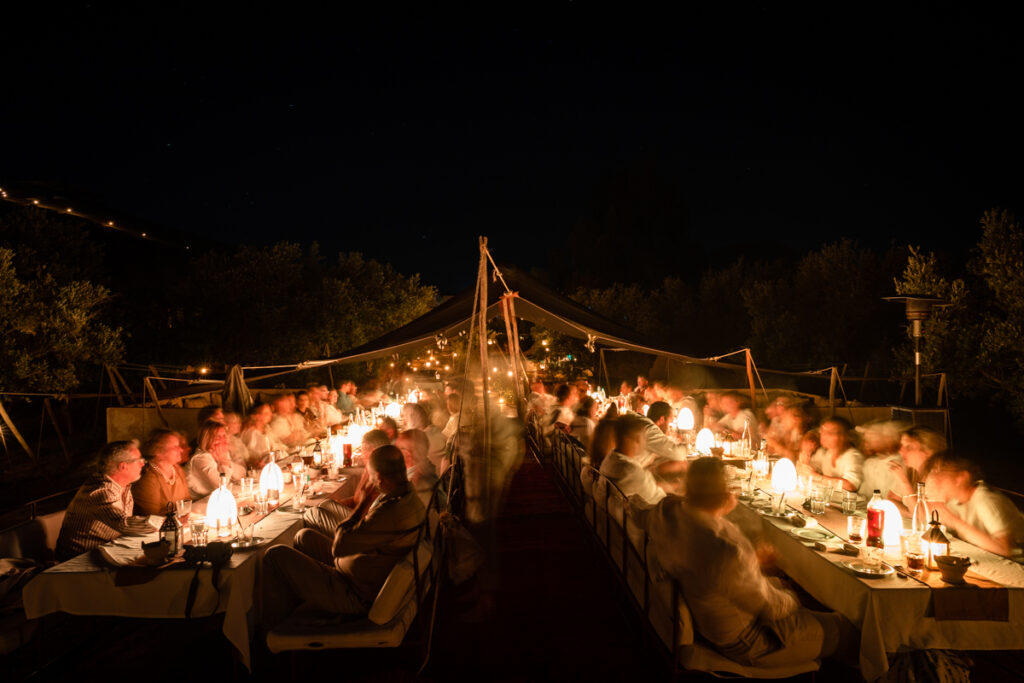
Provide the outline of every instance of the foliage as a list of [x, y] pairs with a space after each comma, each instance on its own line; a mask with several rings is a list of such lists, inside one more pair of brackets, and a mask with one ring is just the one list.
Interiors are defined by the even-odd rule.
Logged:
[[209, 252], [190, 261], [186, 275], [175, 285], [170, 301], [179, 303], [169, 314], [169, 337], [175, 341], [175, 348], [165, 348], [159, 357], [181, 363], [211, 363], [280, 364], [325, 357], [343, 352], [403, 324], [429, 310], [436, 302], [436, 290], [421, 284], [418, 275], [404, 276], [385, 265], [356, 253], [340, 254], [332, 263], [322, 258], [316, 243], [306, 249], [291, 243], [280, 243], [267, 248], [243, 247], [231, 254]]
[[110, 299], [110, 293], [105, 288], [83, 280], [60, 281], [44, 267], [39, 266], [31, 279], [20, 276], [16, 254], [12, 249], [0, 248], [0, 290], [3, 294], [3, 304], [0, 308], [0, 390], [22, 392], [63, 392], [72, 390], [79, 383], [84, 366], [91, 363], [117, 363], [123, 354], [120, 328], [111, 328], [100, 321], [100, 316]]

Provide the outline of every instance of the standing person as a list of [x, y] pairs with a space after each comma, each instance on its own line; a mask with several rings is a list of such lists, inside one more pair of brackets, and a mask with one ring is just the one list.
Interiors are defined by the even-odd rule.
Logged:
[[66, 511], [56, 546], [56, 556], [59, 561], [64, 561], [125, 534], [145, 534], [155, 530], [146, 522], [135, 523], [131, 519], [134, 503], [130, 485], [140, 478], [144, 462], [139, 450], [137, 440], [109, 442], [99, 453], [96, 473], [80, 487]]
[[197, 440], [200, 447], [190, 461], [187, 470], [187, 483], [193, 499], [202, 498], [220, 486], [220, 474], [226, 474], [232, 481], [240, 481], [245, 475], [245, 467], [232, 462], [226, 429], [223, 424], [208, 420], [201, 428]]
[[147, 463], [138, 481], [134, 482], [132, 487], [135, 515], [160, 515], [166, 513], [168, 504], [180, 500], [191, 499], [185, 471], [180, 465], [181, 449], [177, 434], [171, 430], [157, 429], [150, 433], [140, 450]]
[[723, 463], [715, 458], [698, 458], [689, 468], [686, 478], [686, 499], [669, 497], [649, 514], [649, 528], [654, 550], [664, 570], [678, 580], [699, 632], [721, 653], [732, 660], [748, 666], [781, 667], [840, 654], [850, 661], [857, 641], [856, 630], [839, 614], [812, 611], [801, 607], [795, 595], [782, 587], [778, 579], [769, 579], [762, 574], [755, 549], [735, 524], [724, 517], [737, 505], [734, 496], [729, 492]]
[[926, 485], [929, 508], [939, 511], [939, 519], [961, 539], [984, 550], [1006, 557], [1019, 557], [1024, 540], [1024, 519], [1014, 504], [1005, 496], [989, 488], [982, 479], [981, 472], [974, 463], [949, 451], [934, 455], [929, 461]]

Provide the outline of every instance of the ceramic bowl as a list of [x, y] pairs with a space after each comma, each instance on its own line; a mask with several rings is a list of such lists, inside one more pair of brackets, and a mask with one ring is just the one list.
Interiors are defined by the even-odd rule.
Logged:
[[955, 555], [949, 555], [945, 556], [938, 556], [933, 559], [939, 568], [943, 580], [952, 583], [962, 583], [964, 575], [972, 563], [969, 557]]

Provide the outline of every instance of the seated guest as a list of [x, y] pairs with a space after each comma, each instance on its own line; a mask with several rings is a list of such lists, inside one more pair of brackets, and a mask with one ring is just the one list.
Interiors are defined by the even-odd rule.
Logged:
[[778, 418], [778, 426], [767, 433], [766, 440], [769, 451], [795, 462], [799, 460], [802, 440], [810, 422], [810, 417], [801, 404], [792, 403], [781, 409]]
[[932, 456], [947, 449], [947, 442], [944, 436], [934, 429], [921, 425], [916, 425], [904, 431], [901, 436], [899, 453], [900, 461], [890, 465], [891, 480], [889, 498], [912, 511], [916, 506], [917, 484], [924, 481], [923, 472], [927, 469], [928, 463]]
[[270, 629], [299, 604], [303, 603], [320, 611], [352, 616], [366, 614], [394, 565], [414, 547], [418, 538], [418, 528], [425, 516], [424, 506], [406, 477], [406, 465], [401, 451], [392, 446], [383, 446], [370, 455], [367, 469], [372, 485], [379, 493], [366, 511], [337, 526], [332, 537], [312, 529], [303, 529], [295, 536], [294, 547], [278, 545], [268, 549], [263, 561], [264, 580], [263, 621]]
[[1024, 519], [1014, 504], [1005, 496], [989, 488], [982, 480], [980, 471], [974, 463], [949, 451], [934, 455], [929, 461], [926, 482], [929, 509], [938, 510], [941, 522], [963, 540], [985, 550], [1006, 557], [1019, 556], [1024, 542]]
[[585, 449], [588, 447], [596, 424], [596, 415], [599, 405], [592, 397], [586, 395], [581, 398], [577, 407], [576, 413], [570, 425], [569, 434], [577, 439]]
[[782, 424], [782, 416], [786, 408], [793, 403], [791, 397], [783, 395], [773, 395], [763, 410], [763, 418], [759, 424], [759, 431], [762, 438], [767, 439], [774, 437], [778, 439], [785, 436], [786, 429]]
[[844, 419], [839, 417], [832, 417], [825, 421], [818, 431], [821, 447], [800, 467], [806, 471], [809, 468], [826, 478], [831, 480], [836, 490], [857, 491], [862, 483], [864, 458], [860, 451], [853, 447], [851, 440], [851, 424]]
[[385, 416], [378, 419], [378, 429], [388, 435], [389, 443], [393, 443], [396, 438], [399, 431], [397, 422], [392, 417]]
[[220, 486], [220, 474], [226, 474], [230, 480], [238, 481], [246, 475], [245, 465], [232, 461], [228, 441], [226, 428], [222, 423], [207, 421], [200, 429], [197, 439], [199, 447], [187, 466], [187, 483], [193, 499], [198, 499], [207, 495]]
[[321, 417], [319, 411], [319, 401], [307, 391], [300, 391], [295, 394], [295, 413], [303, 418], [303, 427], [309, 438], [321, 438], [325, 433], [325, 429], [322, 424]]
[[549, 429], [559, 429], [568, 432], [574, 416], [574, 412], [578, 397], [578, 389], [573, 385], [563, 384], [558, 386], [555, 393], [555, 404], [549, 419]]
[[438, 480], [437, 471], [429, 459], [430, 442], [427, 436], [421, 429], [408, 429], [399, 434], [394, 444], [403, 454], [407, 469], [407, 477], [426, 507], [429, 503]]
[[894, 470], [903, 471], [903, 462], [899, 453], [902, 433], [906, 428], [905, 423], [889, 420], [876, 420], [856, 428], [860, 436], [861, 450], [865, 457], [863, 465], [863, 479], [859, 490], [860, 494], [869, 497], [878, 489], [883, 498], [888, 497], [894, 482]]
[[737, 439], [741, 438], [747, 429], [753, 445], [759, 443], [758, 420], [752, 411], [744, 406], [743, 397], [735, 392], [728, 392], [721, 395], [719, 403], [723, 415], [717, 419], [713, 429], [723, 431]]
[[615, 424], [616, 445], [614, 450], [605, 457], [600, 467], [600, 473], [614, 483], [631, 502], [636, 501], [639, 507], [649, 507], [655, 505], [665, 497], [666, 492], [658, 483], [652, 473], [641, 465], [639, 460], [645, 452], [647, 424], [637, 415], [624, 415], [616, 419]]
[[357, 405], [356, 400], [356, 394], [357, 388], [355, 382], [351, 380], [343, 380], [339, 387], [336, 405], [338, 409], [343, 415], [348, 416], [355, 414]]
[[[304, 525], [309, 528], [317, 529], [326, 534], [332, 534], [336, 527], [351, 516], [354, 511], [369, 504], [373, 499], [373, 490], [368, 470], [364, 469], [362, 477], [356, 487], [354, 495], [342, 498], [340, 488], [335, 490], [320, 506], [307, 508], [303, 515]], [[370, 430], [363, 435], [361, 442], [361, 453], [366, 459], [378, 448], [392, 444], [387, 434], [380, 430]]]
[[328, 392], [328, 400], [322, 405], [324, 425], [329, 429], [344, 422], [345, 418], [341, 412], [336, 406], [338, 398], [338, 393], [335, 389]]
[[190, 460], [193, 449], [185, 433], [179, 430], [174, 431], [177, 435], [179, 440], [179, 444], [181, 448], [181, 459], [180, 463], [183, 467]]
[[256, 403], [249, 409], [244, 429], [241, 436], [241, 440], [248, 452], [250, 463], [255, 467], [260, 467], [267, 464], [269, 453], [273, 451], [283, 452], [285, 448], [284, 444], [278, 441], [269, 426], [273, 416], [271, 408], [267, 403]]
[[305, 419], [295, 412], [295, 397], [291, 394], [281, 394], [273, 399], [273, 416], [269, 423], [270, 435], [277, 441], [281, 443], [287, 448], [292, 448], [306, 443], [310, 436], [305, 427]]
[[135, 515], [166, 515], [168, 503], [191, 498], [184, 469], [180, 465], [181, 449], [177, 434], [171, 430], [159, 429], [152, 431], [141, 447], [141, 453], [147, 462], [138, 481], [132, 485]]
[[847, 654], [856, 641], [855, 629], [838, 614], [816, 612], [802, 608], [794, 594], [784, 589], [778, 579], [769, 579], [762, 574], [755, 549], [737, 527], [725, 517], [735, 506], [735, 499], [728, 490], [723, 462], [715, 458], [698, 458], [686, 473], [686, 498], [669, 497], [649, 513], [649, 528], [654, 550], [663, 568], [679, 582], [699, 632], [723, 655], [746, 666], [778, 667], [812, 661], [839, 652]]
[[222, 408], [220, 406], [212, 405], [207, 405], [197, 411], [197, 420], [196, 424], [197, 428], [202, 426], [207, 420], [213, 420], [219, 422], [224, 422], [225, 415]]
[[647, 416], [637, 415], [645, 425], [646, 432], [645, 445], [647, 455], [642, 462], [645, 467], [653, 463], [659, 464], [668, 461], [682, 463], [686, 462], [687, 455], [685, 446], [672, 441], [668, 436], [668, 431], [671, 424], [672, 410], [668, 403], [661, 401], [656, 401], [649, 406]]
[[125, 534], [145, 534], [155, 530], [147, 523], [134, 523], [131, 519], [134, 503], [130, 485], [140, 478], [144, 462], [138, 448], [138, 441], [112, 441], [100, 451], [97, 463], [97, 472], [79, 488], [66, 511], [56, 546], [57, 560], [64, 561]]
[[642, 375], [638, 375], [637, 378], [636, 385], [634, 388], [632, 393], [643, 395], [649, 388], [649, 383], [647, 378]]
[[232, 412], [225, 412], [223, 421], [226, 428], [232, 461], [244, 465], [247, 469], [255, 465], [245, 444], [241, 439], [242, 423], [242, 418], [238, 413]]
[[443, 473], [448, 452], [446, 441], [441, 431], [429, 421], [429, 416], [426, 410], [419, 403], [406, 403], [402, 409], [402, 418], [406, 429], [414, 429], [422, 431], [427, 437], [429, 441], [428, 459], [438, 473]]

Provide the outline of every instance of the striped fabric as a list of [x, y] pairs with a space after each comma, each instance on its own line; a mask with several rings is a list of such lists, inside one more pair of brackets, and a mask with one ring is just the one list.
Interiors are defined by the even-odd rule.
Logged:
[[128, 518], [132, 513], [134, 503], [130, 485], [122, 487], [106, 475], [88, 480], [78, 491], [67, 509], [57, 542], [56, 553], [58, 560], [64, 561], [122, 535], [126, 530]]

